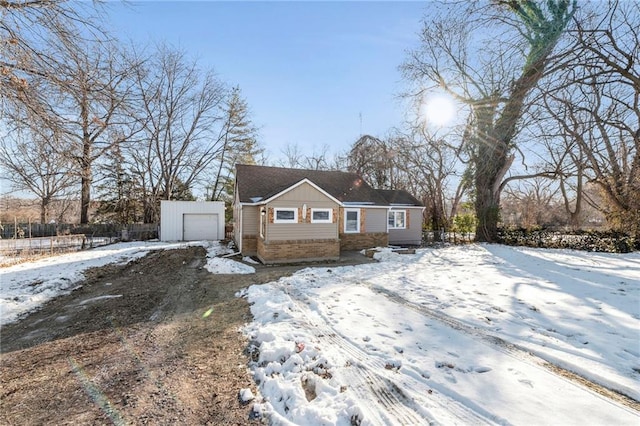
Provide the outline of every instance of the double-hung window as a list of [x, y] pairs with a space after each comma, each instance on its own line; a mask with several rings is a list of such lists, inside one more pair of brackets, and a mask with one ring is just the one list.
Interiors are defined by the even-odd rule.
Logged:
[[311, 211], [311, 223], [332, 223], [333, 219], [333, 213], [332, 209], [314, 208]]
[[274, 208], [274, 223], [298, 223], [298, 208]]
[[406, 210], [390, 210], [388, 214], [388, 229], [406, 229]]
[[344, 233], [360, 233], [360, 209], [345, 209], [344, 214], [345, 214], [344, 223]]

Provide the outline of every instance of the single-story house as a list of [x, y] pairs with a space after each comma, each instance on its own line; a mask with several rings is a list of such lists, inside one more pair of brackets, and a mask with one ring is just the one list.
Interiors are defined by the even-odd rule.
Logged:
[[160, 225], [160, 241], [167, 241], [221, 240], [225, 238], [225, 233], [224, 229], [225, 223], [225, 205], [223, 201], [213, 201], [209, 202], [199, 201], [171, 201], [161, 200]]
[[237, 164], [233, 210], [234, 240], [241, 253], [246, 256], [256, 256], [262, 263], [326, 260], [339, 260], [341, 250], [355, 250], [388, 245], [420, 245], [422, 238], [422, 220], [424, 208], [417, 199], [405, 191], [395, 190], [376, 190], [355, 173], [284, 168]]

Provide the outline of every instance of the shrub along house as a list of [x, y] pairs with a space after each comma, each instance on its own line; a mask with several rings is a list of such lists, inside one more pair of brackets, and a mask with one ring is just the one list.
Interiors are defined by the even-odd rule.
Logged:
[[241, 253], [246, 256], [256, 256], [262, 263], [326, 260], [338, 260], [341, 250], [356, 250], [392, 244], [403, 245], [417, 245], [421, 244], [423, 207], [418, 200], [405, 191], [372, 189], [358, 174], [348, 172], [308, 170], [237, 164], [233, 215], [234, 239]]

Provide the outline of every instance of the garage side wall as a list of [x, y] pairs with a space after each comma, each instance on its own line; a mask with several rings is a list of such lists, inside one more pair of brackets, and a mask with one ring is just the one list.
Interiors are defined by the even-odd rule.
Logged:
[[224, 238], [225, 233], [224, 228], [224, 211], [225, 207], [224, 202], [220, 201], [208, 202], [186, 201], [163, 201], [161, 203], [161, 210], [160, 237], [161, 241], [180, 241], [184, 240], [183, 229], [184, 224], [183, 220], [185, 214], [200, 214], [217, 215], [217, 234], [220, 239]]

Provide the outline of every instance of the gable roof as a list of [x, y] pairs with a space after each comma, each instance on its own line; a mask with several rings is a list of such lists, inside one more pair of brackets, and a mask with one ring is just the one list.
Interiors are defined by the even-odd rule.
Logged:
[[383, 206], [390, 204], [381, 193], [371, 187], [358, 175], [354, 173], [335, 171], [297, 169], [237, 164], [236, 169], [236, 179], [239, 202], [244, 203], [257, 203], [268, 199], [282, 192], [303, 180], [307, 179], [337, 200], [343, 203], [359, 203]]
[[379, 189], [378, 191], [387, 201], [391, 205], [416, 206], [422, 207], [423, 205], [421, 202], [408, 192], [405, 190], [389, 190]]

